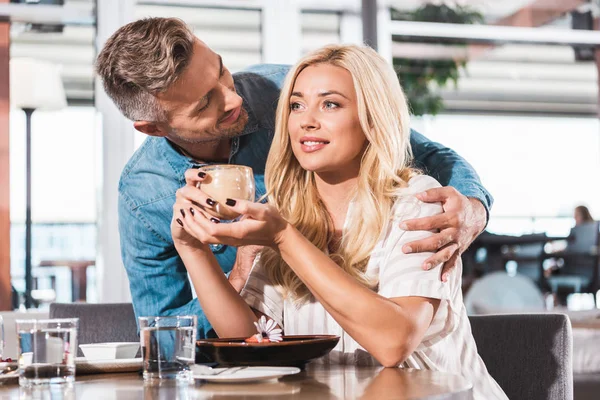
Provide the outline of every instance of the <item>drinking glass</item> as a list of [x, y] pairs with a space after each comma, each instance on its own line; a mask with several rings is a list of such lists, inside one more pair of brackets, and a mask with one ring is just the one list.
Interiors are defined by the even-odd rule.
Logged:
[[197, 316], [165, 316], [163, 317], [139, 317], [140, 335], [140, 340], [143, 362], [143, 378], [148, 381], [156, 379], [176, 379], [180, 381], [192, 381], [193, 379], [190, 367], [195, 361], [195, 343], [197, 327]]
[[18, 348], [19, 384], [26, 387], [37, 385], [69, 383], [75, 381], [75, 359], [77, 352], [77, 344], [78, 318], [71, 319], [17, 320], [16, 324]]
[[3, 318], [4, 317], [0, 316], [0, 362], [2, 362], [3, 358], [3, 352], [5, 344], [4, 333]]
[[252, 168], [246, 166], [226, 164], [216, 164], [200, 167], [199, 171], [206, 173], [206, 178], [196, 186], [200, 189], [216, 202], [212, 209], [206, 208], [207, 213], [224, 221], [236, 219], [240, 214], [232, 211], [225, 205], [226, 199], [241, 199], [251, 201], [255, 201], [255, 183]]

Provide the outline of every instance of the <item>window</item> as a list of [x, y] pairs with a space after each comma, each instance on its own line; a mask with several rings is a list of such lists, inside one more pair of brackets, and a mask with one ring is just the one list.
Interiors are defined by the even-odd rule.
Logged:
[[440, 115], [436, 117], [417, 118], [413, 122], [413, 127], [431, 139], [452, 148], [471, 163], [479, 174], [483, 183], [495, 198], [488, 229], [494, 233], [517, 234], [536, 232], [546, 232], [550, 235], [568, 234], [573, 222], [572, 216], [574, 207], [580, 204], [589, 206], [593, 215], [598, 217], [600, 212], [600, 188], [596, 183], [600, 174], [600, 122], [593, 118], [543, 117], [515, 116]]
[[[55, 292], [57, 302], [71, 302], [71, 275], [68, 269], [60, 267], [38, 267], [41, 260], [96, 259], [96, 190], [97, 178], [95, 172], [97, 117], [94, 107], [70, 107], [61, 111], [47, 112], [37, 111], [33, 113], [31, 146], [32, 162], [32, 262], [34, 287]], [[10, 115], [11, 225], [11, 269], [12, 283], [19, 292], [25, 292], [25, 173], [25, 116], [21, 110], [13, 110]], [[94, 279], [94, 269], [90, 268], [88, 274], [88, 302], [96, 298]]]

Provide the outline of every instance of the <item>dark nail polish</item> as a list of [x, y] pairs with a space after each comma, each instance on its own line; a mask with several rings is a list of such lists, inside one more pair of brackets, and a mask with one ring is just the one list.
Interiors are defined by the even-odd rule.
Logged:
[[213, 206], [217, 203], [212, 199], [208, 198], [206, 201], [209, 206]]
[[191, 208], [189, 209], [192, 216], [196, 215], [195, 214], [195, 212], [193, 208]]
[[177, 217], [176, 222], [183, 227], [183, 222], [178, 218]]
[[210, 221], [214, 223], [218, 223], [216, 224], [220, 223], [220, 220], [219, 220], [215, 218], [211, 218]]
[[231, 206], [235, 206], [236, 204], [236, 200], [230, 199], [226, 199], [226, 205]]
[[198, 175], [200, 178], [204, 178], [206, 175], [206, 173], [204, 172], [199, 172]]
[[185, 219], [185, 213], [183, 209], [180, 209], [181, 214]]

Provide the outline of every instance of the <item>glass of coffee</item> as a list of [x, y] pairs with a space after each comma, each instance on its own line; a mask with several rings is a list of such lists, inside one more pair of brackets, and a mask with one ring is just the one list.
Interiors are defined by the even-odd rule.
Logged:
[[16, 320], [18, 347], [19, 385], [27, 387], [48, 384], [69, 383], [75, 381], [75, 358], [77, 354], [77, 344], [78, 318], [71, 319], [21, 320]]
[[163, 317], [139, 317], [140, 340], [143, 362], [143, 376], [146, 381], [173, 379], [185, 382], [193, 381], [193, 375], [190, 368], [195, 362], [195, 345], [197, 322], [197, 316], [165, 316]]
[[253, 172], [251, 168], [246, 166], [225, 164], [217, 164], [200, 167], [199, 172], [206, 172], [206, 178], [196, 186], [217, 203], [211, 208], [206, 208], [207, 213], [222, 220], [233, 220], [241, 215], [238, 213], [234, 212], [225, 205], [227, 198], [238, 199], [251, 201], [255, 201], [255, 184]]

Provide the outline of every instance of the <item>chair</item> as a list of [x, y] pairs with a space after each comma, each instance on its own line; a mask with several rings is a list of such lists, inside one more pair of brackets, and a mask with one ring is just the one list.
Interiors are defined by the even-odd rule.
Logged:
[[573, 400], [572, 337], [571, 324], [568, 316], [561, 314], [514, 314], [512, 315], [493, 315], [469, 317], [478, 352], [485, 363], [489, 372], [511, 400]]
[[564, 260], [564, 264], [559, 270], [559, 274], [551, 276], [546, 280], [553, 293], [557, 293], [561, 289], [566, 288], [569, 293], [573, 292], [578, 293], [582, 292], [591, 293], [595, 293], [600, 289], [599, 280], [599, 254], [598, 250], [600, 243], [599, 222], [592, 222], [572, 227], [565, 251], [547, 255], [547, 258], [556, 258]]
[[469, 315], [482, 314], [509, 313], [534, 312], [541, 312], [545, 310], [545, 299], [542, 293], [531, 279], [525, 276], [518, 274], [511, 276], [501, 270], [487, 274], [474, 282], [464, 296], [464, 304]]
[[[78, 303], [50, 303], [49, 318], [79, 318], [78, 341], [79, 344], [99, 343], [108, 342], [135, 342], [139, 341], [135, 316], [132, 303], [92, 304]], [[81, 350], [78, 350], [79, 356], [83, 356]]]

